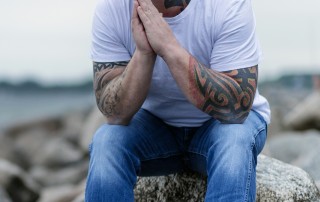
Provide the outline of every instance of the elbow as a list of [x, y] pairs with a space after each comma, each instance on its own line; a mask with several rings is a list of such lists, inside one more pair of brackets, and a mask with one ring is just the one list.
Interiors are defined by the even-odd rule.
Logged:
[[110, 107], [107, 109], [106, 109], [97, 103], [98, 108], [100, 111], [104, 116], [106, 120], [106, 123], [110, 125], [121, 125], [125, 126], [129, 125], [130, 122], [132, 117], [125, 116], [120, 114], [120, 112], [117, 112], [115, 108], [111, 107]]
[[247, 118], [249, 114], [250, 109], [249, 111], [244, 111], [237, 113], [236, 112], [232, 113], [225, 117], [221, 118], [217, 118], [217, 120], [224, 124], [243, 124]]
[[106, 116], [105, 114], [107, 124], [111, 125], [115, 125], [128, 126], [130, 122], [131, 119], [119, 117], [120, 116]]

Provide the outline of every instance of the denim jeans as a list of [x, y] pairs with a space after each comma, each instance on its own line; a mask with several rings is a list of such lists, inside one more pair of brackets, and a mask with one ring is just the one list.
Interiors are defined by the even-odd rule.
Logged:
[[267, 129], [266, 123], [260, 115], [252, 110], [243, 124], [222, 124], [214, 118], [206, 122], [200, 127], [194, 128], [185, 127], [181, 128], [169, 126], [146, 110], [141, 109], [134, 117], [128, 126], [112, 125], [105, 124], [98, 129], [90, 146], [90, 162], [86, 188], [85, 202], [127, 202], [134, 201], [134, 195], [133, 191], [137, 176], [154, 176], [174, 173], [188, 169], [199, 172], [208, 176], [206, 201], [221, 201], [225, 202], [242, 201], [255, 201], [256, 189], [256, 172], [257, 156], [261, 151], [266, 141]]

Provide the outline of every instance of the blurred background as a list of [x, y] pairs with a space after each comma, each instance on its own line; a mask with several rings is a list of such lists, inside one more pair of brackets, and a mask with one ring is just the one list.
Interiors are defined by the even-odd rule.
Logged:
[[[90, 40], [91, 22], [96, 0], [54, 0], [32, 0], [26, 1], [16, 0], [2, 1], [0, 8], [0, 201], [74, 201], [82, 192], [87, 170], [88, 157], [87, 148], [93, 131], [104, 120], [96, 109], [92, 87], [92, 64], [90, 58]], [[272, 122], [269, 128], [268, 140], [263, 152], [268, 155], [305, 169], [315, 180], [320, 188], [320, 36], [320, 2], [316, 0], [299, 1], [295, 0], [254, 0], [253, 4], [256, 16], [258, 34], [263, 52], [263, 59], [259, 67], [259, 92], [269, 100], [272, 111]], [[7, 176], [20, 176], [13, 179]]]

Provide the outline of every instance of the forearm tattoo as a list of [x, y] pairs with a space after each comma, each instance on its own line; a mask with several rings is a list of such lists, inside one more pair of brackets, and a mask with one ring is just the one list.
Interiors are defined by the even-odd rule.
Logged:
[[121, 100], [119, 98], [119, 94], [121, 90], [121, 84], [126, 72], [126, 67], [129, 61], [122, 61], [120, 62], [111, 62], [105, 63], [97, 62], [93, 62], [94, 82], [94, 88], [96, 99], [97, 104], [100, 110], [105, 116], [109, 117], [115, 114], [118, 114], [116, 107], [117, 103]]
[[164, 0], [164, 5], [167, 10], [168, 8], [176, 6], [184, 8], [189, 4], [191, 0]]
[[189, 75], [192, 96], [195, 98], [197, 107], [208, 114], [224, 123], [239, 123], [243, 122], [249, 113], [254, 99], [257, 83], [257, 78], [258, 74], [257, 70], [257, 66], [229, 71], [221, 73], [208, 68], [204, 66], [191, 56], [190, 58]]

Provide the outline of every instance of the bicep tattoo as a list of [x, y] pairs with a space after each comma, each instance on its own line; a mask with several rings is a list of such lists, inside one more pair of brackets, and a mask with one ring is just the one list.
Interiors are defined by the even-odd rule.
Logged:
[[126, 65], [130, 62], [128, 61], [121, 61], [117, 62], [104, 62], [106, 63], [98, 62], [93, 62], [93, 69], [94, 73], [99, 72], [105, 69], [112, 69], [116, 67], [123, 67], [128, 66]]
[[[241, 69], [239, 69], [221, 73], [208, 68], [204, 66], [193, 58], [190, 61], [190, 80], [196, 84], [191, 89], [193, 96], [195, 96], [196, 104], [198, 108], [222, 122], [233, 123], [238, 123], [244, 121], [250, 111], [254, 98], [257, 82], [257, 66]], [[200, 91], [200, 97], [198, 96]]]
[[119, 62], [108, 62], [104, 63], [100, 62], [93, 62], [94, 82], [94, 88], [97, 104], [102, 113], [108, 116], [114, 114], [116, 110], [115, 106], [119, 100], [119, 92], [121, 88], [121, 83], [123, 78], [125, 74], [125, 68], [130, 61], [121, 61]]

